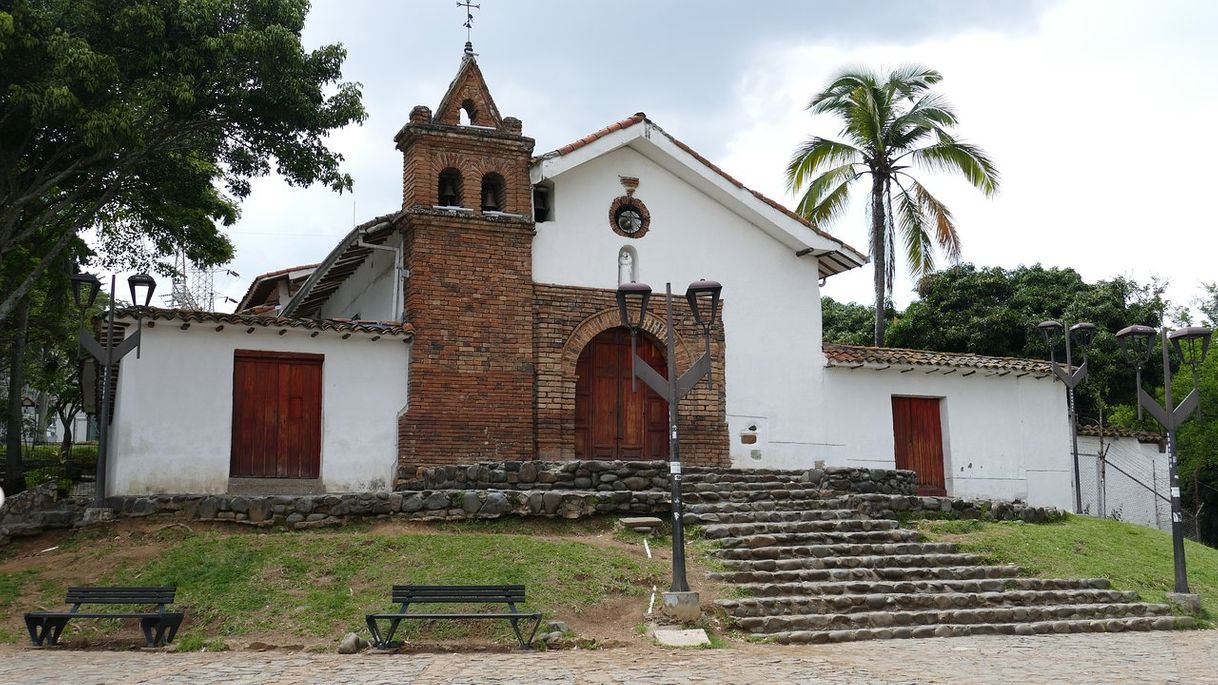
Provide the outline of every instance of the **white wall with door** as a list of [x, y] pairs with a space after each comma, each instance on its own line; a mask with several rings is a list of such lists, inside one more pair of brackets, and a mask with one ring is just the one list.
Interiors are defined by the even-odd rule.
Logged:
[[117, 387], [108, 474], [109, 494], [196, 493], [222, 494], [228, 491], [233, 438], [234, 356], [238, 349], [322, 355], [320, 477], [322, 487], [329, 492], [391, 490], [397, 465], [397, 417], [406, 407], [409, 346], [401, 336], [302, 328], [159, 320], [145, 323], [142, 350], [138, 358], [134, 352], [122, 360]]

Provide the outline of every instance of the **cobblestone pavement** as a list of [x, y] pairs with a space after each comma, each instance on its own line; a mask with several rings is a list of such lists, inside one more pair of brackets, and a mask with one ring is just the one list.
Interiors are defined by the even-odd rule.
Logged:
[[911, 683], [1168, 683], [1184, 685], [1218, 683], [1218, 633], [1207, 631], [1050, 635], [1046, 636], [996, 636], [863, 642], [835, 645], [734, 645], [725, 649], [669, 651], [656, 648], [516, 653], [432, 654], [367, 654], [355, 656], [277, 652], [171, 653], [40, 650], [11, 647], [0, 651], [0, 683], [146, 683], [171, 684], [388, 683], [440, 684], [525, 683], [540, 685], [575, 683], [751, 683], [884, 684]]

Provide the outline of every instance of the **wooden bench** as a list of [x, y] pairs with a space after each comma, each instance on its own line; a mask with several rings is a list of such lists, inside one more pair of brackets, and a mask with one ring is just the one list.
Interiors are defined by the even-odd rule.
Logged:
[[[503, 619], [510, 622], [522, 649], [528, 649], [541, 622], [541, 612], [527, 613], [518, 610], [517, 605], [525, 603], [525, 585], [457, 586], [395, 585], [392, 590], [392, 601], [400, 605], [400, 611], [393, 613], [368, 614], [365, 619], [372, 638], [372, 646], [383, 649], [401, 646], [401, 642], [393, 643], [393, 637], [401, 621], [409, 619]], [[430, 604], [434, 603], [455, 604], [507, 604], [507, 612], [409, 612], [410, 604]], [[523, 635], [519, 622], [533, 620], [533, 627], [527, 639]], [[377, 620], [389, 620], [388, 632], [382, 635]]]
[[[176, 586], [163, 587], [72, 587], [67, 592], [66, 603], [72, 605], [67, 612], [32, 612], [25, 614], [25, 622], [31, 638], [35, 645], [56, 645], [64, 628], [69, 620], [83, 618], [134, 618], [138, 619], [148, 647], [160, 646], [172, 642], [183, 619], [184, 613], [167, 611], [167, 605], [174, 601]], [[81, 605], [122, 605], [129, 607], [140, 605], [157, 605], [154, 610], [144, 611], [86, 612], [80, 611]]]

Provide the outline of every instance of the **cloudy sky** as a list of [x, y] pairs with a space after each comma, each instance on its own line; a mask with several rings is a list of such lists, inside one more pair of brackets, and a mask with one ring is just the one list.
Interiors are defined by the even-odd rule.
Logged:
[[[782, 171], [793, 148], [808, 135], [836, 136], [840, 125], [803, 110], [810, 96], [842, 67], [858, 65], [881, 68], [913, 62], [936, 68], [946, 76], [940, 87], [959, 111], [961, 136], [988, 149], [1004, 176], [999, 196], [988, 200], [957, 179], [928, 176], [927, 185], [956, 212], [967, 262], [1008, 267], [1034, 263], [1075, 267], [1090, 281], [1120, 275], [1170, 278], [1170, 295], [1181, 303], [1195, 296], [1199, 280], [1218, 281], [1216, 225], [1208, 168], [1218, 156], [1218, 137], [1210, 131], [1218, 117], [1218, 2], [1165, 0], [1130, 2], [1120, 0], [759, 2], [618, 0], [612, 3], [559, 0], [481, 0], [472, 38], [501, 114], [520, 118], [542, 153], [640, 110], [749, 186], [793, 206]], [[238, 251], [232, 266], [242, 277], [217, 279], [218, 290], [238, 299], [254, 275], [286, 266], [319, 261], [352, 223], [399, 208], [401, 160], [391, 140], [416, 103], [435, 107], [458, 66], [465, 37], [462, 12], [452, 0], [315, 0], [304, 40], [309, 47], [341, 41], [349, 52], [344, 77], [362, 83], [369, 120], [332, 136], [356, 182], [356, 193], [338, 196], [322, 188], [293, 189], [274, 177], [258, 181], [232, 234]], [[869, 301], [871, 275], [864, 269], [830, 279], [824, 293], [841, 300]], [[867, 244], [860, 194], [851, 213], [827, 230], [863, 250]], [[902, 307], [912, 298], [908, 279], [899, 279], [894, 297]]]

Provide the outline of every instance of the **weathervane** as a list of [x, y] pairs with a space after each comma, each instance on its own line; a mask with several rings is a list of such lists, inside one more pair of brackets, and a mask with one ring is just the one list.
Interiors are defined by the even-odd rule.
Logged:
[[458, 0], [456, 3], [457, 6], [465, 8], [467, 17], [463, 25], [467, 30], [467, 39], [464, 50], [466, 54], [473, 55], [472, 38], [472, 27], [474, 18], [472, 14], [472, 9], [476, 8], [480, 8], [480, 4], [474, 4], [467, 0], [462, 1]]

